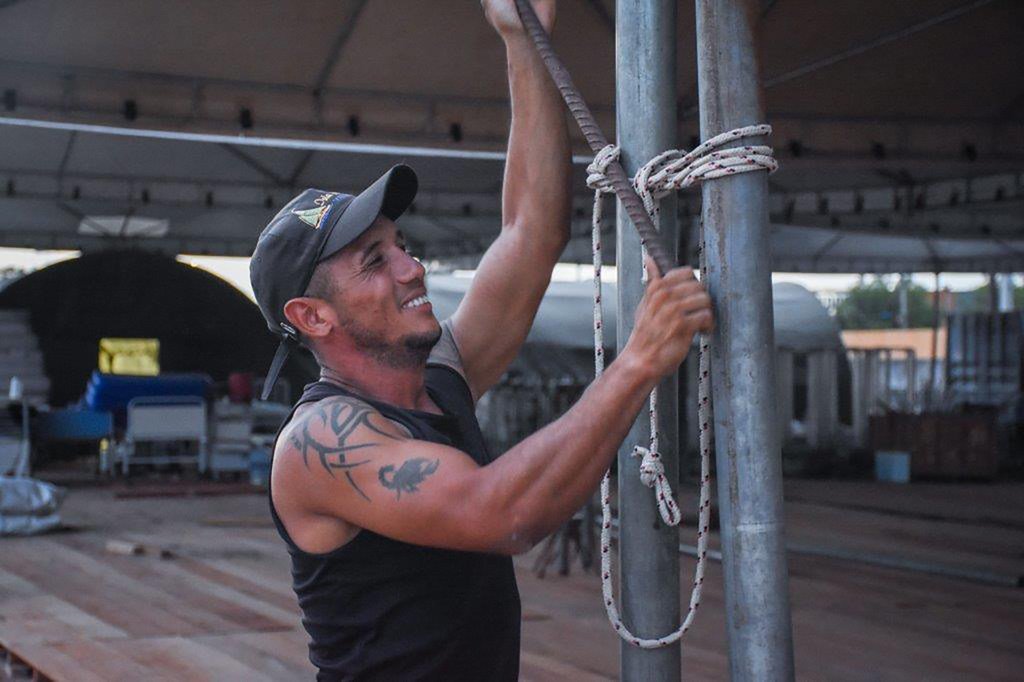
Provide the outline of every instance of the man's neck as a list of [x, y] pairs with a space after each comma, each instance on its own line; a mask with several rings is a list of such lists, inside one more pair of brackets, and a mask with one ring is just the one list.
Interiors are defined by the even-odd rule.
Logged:
[[368, 358], [363, 358], [360, 363], [340, 364], [336, 365], [345, 367], [345, 371], [339, 371], [332, 366], [321, 365], [321, 379], [341, 386], [359, 395], [402, 408], [426, 411], [438, 411], [425, 390], [425, 365], [409, 368], [397, 368], [381, 365]]

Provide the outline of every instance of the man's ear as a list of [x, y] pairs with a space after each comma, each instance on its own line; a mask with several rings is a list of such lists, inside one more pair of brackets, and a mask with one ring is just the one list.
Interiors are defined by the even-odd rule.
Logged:
[[303, 337], [313, 339], [326, 337], [337, 323], [336, 317], [332, 308], [322, 299], [310, 297], [298, 297], [289, 300], [284, 307], [284, 313], [287, 319]]

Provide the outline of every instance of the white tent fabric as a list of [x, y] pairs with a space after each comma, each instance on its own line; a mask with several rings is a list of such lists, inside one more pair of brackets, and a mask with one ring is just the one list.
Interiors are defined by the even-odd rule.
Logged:
[[[247, 256], [263, 226], [294, 190], [266, 178], [290, 176], [309, 151], [296, 141], [241, 139], [233, 147], [212, 136], [176, 136], [153, 132], [7, 125], [0, 118], [0, 159], [21, 170], [0, 196], [0, 245], [46, 249], [94, 249], [127, 244], [174, 253]], [[970, 207], [935, 206], [923, 212], [929, 222], [882, 230], [876, 223], [886, 220], [875, 196], [862, 212], [843, 217], [843, 227], [827, 228], [785, 223], [786, 198], [774, 195], [772, 248], [776, 270], [813, 272], [974, 271], [1024, 271], [1024, 220], [1024, 199], [995, 201], [990, 198], [1017, 185], [1014, 175], [996, 175], [975, 184], [976, 196], [989, 199], [989, 219], [968, 237], [958, 227], [963, 220], [978, 222]], [[393, 163], [408, 162], [418, 170], [422, 187], [414, 208], [400, 221], [417, 254], [433, 260], [481, 253], [499, 232], [502, 155], [491, 153], [458, 155], [448, 152], [345, 143], [339, 151], [322, 149], [303, 166], [300, 184], [356, 192]], [[590, 261], [589, 198], [583, 185], [581, 164], [576, 164], [578, 191], [573, 229], [576, 236], [563, 259], [580, 263]], [[841, 209], [849, 191], [831, 192], [833, 204]], [[608, 240], [604, 255], [613, 263], [615, 240]], [[697, 203], [697, 193], [689, 192], [679, 203]], [[812, 212], [804, 217], [813, 224], [821, 217]], [[689, 243], [697, 244], [694, 228]], [[955, 184], [945, 192], [959, 191]], [[930, 200], [941, 203], [945, 195]]]
[[[393, 162], [411, 161], [420, 172], [424, 191], [406, 225], [418, 253], [439, 260], [480, 253], [497, 232], [508, 102], [502, 49], [475, 2], [460, 0], [323, 0], [253, 3], [237, 0], [181, 6], [155, 0], [0, 3], [0, 246], [94, 249], [118, 243], [190, 254], [246, 255], [271, 212], [307, 185], [342, 190], [360, 189]], [[771, 178], [771, 216], [777, 234], [772, 253], [785, 268], [809, 271], [912, 269], [1024, 269], [1024, 104], [1012, 84], [1024, 55], [1024, 4], [1010, 0], [865, 0], [855, 3], [763, 2], [759, 33], [767, 114], [782, 169]], [[614, 131], [614, 3], [609, 0], [562, 0], [554, 43], [608, 134]], [[695, 112], [694, 18], [691, 3], [679, 2], [679, 144], [688, 147], [699, 133]], [[588, 201], [580, 166], [576, 167], [576, 232], [585, 232]], [[134, 216], [168, 221], [166, 235], [135, 235]], [[699, 213], [699, 197], [693, 192], [679, 201], [684, 216]], [[97, 237], [94, 216], [124, 228]], [[811, 227], [841, 230], [844, 235], [792, 231]], [[915, 237], [913, 244], [882, 241], [888, 235]], [[575, 260], [587, 261], [585, 245], [570, 252]], [[989, 245], [952, 243], [963, 237]]]
[[[792, 283], [773, 284], [773, 304], [776, 346], [799, 352], [842, 348], [839, 326], [812, 293], [800, 285]], [[592, 282], [556, 282], [551, 283], [544, 297], [527, 340], [531, 344], [541, 344], [576, 349], [593, 348]], [[427, 287], [437, 319], [444, 319], [454, 313], [472, 280], [466, 276], [428, 275]], [[616, 344], [616, 287], [615, 283], [603, 282], [602, 293], [606, 346], [613, 349]]]

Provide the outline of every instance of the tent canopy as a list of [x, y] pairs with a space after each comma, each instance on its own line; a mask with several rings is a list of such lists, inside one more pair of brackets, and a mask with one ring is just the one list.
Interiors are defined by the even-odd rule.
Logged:
[[[0, 4], [0, 86], [4, 91], [0, 140], [0, 244], [41, 248], [99, 248], [128, 239], [169, 252], [246, 255], [273, 209], [306, 185], [355, 191], [396, 161], [409, 161], [419, 170], [424, 190], [405, 228], [424, 256], [441, 259], [477, 253], [496, 235], [508, 107], [502, 48], [475, 3], [462, 0], [318, 0], [301, 3], [228, 1], [191, 6], [156, 2], [20, 0]], [[882, 271], [892, 263], [914, 270], [1024, 269], [1024, 99], [1014, 85], [1024, 56], [1024, 5], [1014, 0], [866, 0], [856, 3], [762, 0], [759, 36], [768, 120], [782, 168], [770, 181], [774, 256], [789, 269], [832, 271], [835, 267]], [[562, 0], [555, 44], [609, 135], [614, 133], [614, 3], [607, 0]], [[693, 4], [680, 1], [678, 16], [678, 139], [680, 146], [691, 147], [697, 137]], [[588, 152], [577, 137], [576, 234], [586, 230], [587, 201], [582, 164]], [[699, 193], [691, 192], [679, 202], [684, 217], [699, 213]], [[818, 232], [810, 249], [796, 228], [837, 229], [841, 234]], [[585, 260], [585, 238], [568, 255]], [[886, 242], [892, 234], [912, 241]]]

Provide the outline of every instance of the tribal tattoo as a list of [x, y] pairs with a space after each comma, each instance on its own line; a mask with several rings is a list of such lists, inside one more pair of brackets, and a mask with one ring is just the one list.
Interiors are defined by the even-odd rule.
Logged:
[[[340, 401], [317, 405], [317, 412], [303, 421], [301, 436], [293, 433], [290, 438], [291, 445], [302, 453], [304, 463], [308, 469], [310, 454], [315, 454], [323, 468], [333, 477], [336, 470], [341, 470], [349, 483], [361, 497], [370, 502], [370, 498], [358, 486], [351, 474], [352, 469], [368, 463], [370, 459], [350, 460], [349, 455], [354, 451], [377, 445], [381, 442], [371, 442], [351, 444], [347, 441], [359, 427], [363, 426], [379, 436], [393, 440], [402, 439], [383, 431], [370, 421], [370, 417], [375, 411], [363, 404]], [[317, 418], [333, 432], [335, 443], [324, 442], [311, 435], [309, 426], [310, 422]]]
[[438, 469], [439, 459], [430, 460], [423, 458], [412, 458], [404, 462], [396, 471], [394, 465], [387, 465], [380, 468], [378, 472], [378, 478], [382, 486], [395, 491], [398, 500], [403, 492], [410, 493], [418, 492], [418, 487], [424, 480]]

